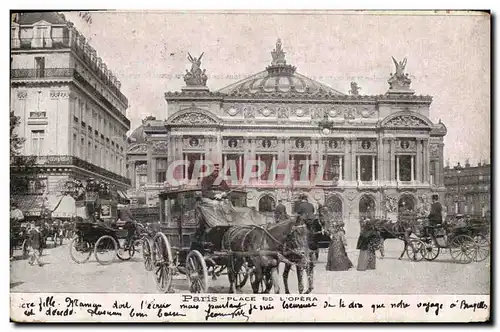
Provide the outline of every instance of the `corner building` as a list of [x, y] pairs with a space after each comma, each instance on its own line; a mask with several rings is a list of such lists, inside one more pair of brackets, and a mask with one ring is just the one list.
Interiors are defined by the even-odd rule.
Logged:
[[[35, 216], [40, 210], [42, 194], [47, 193], [52, 196], [57, 196], [62, 184], [69, 179], [86, 180], [90, 178], [107, 181], [115, 185], [123, 197], [131, 182], [126, 176], [126, 133], [130, 128], [130, 122], [126, 115], [128, 100], [120, 91], [121, 83], [88, 43], [85, 38], [63, 14], [52, 12], [13, 13], [11, 25], [11, 69], [10, 73], [11, 93], [11, 107], [16, 116], [20, 116], [20, 125], [16, 129], [21, 137], [26, 139], [20, 155], [37, 157], [36, 166], [39, 170], [37, 177], [21, 197], [14, 197], [20, 204], [21, 209]], [[55, 217], [68, 217], [69, 215], [56, 213]], [[16, 176], [16, 170], [11, 168], [12, 176]]]
[[[395, 220], [401, 210], [428, 211], [432, 194], [437, 194], [444, 200], [443, 153], [443, 138], [446, 134], [446, 127], [441, 122], [434, 124], [428, 118], [433, 97], [416, 95], [410, 88], [409, 76], [403, 73], [406, 62], [396, 62], [396, 72], [389, 80], [390, 89], [382, 95], [359, 95], [356, 83], [352, 83], [348, 95], [298, 73], [295, 67], [286, 63], [285, 54], [278, 39], [269, 67], [263, 71], [216, 91], [211, 91], [203, 84], [193, 84], [185, 78], [187, 85], [182, 91], [164, 93], [167, 104], [166, 121], [146, 119], [143, 125], [134, 132], [128, 152], [133, 186], [143, 187], [146, 193], [162, 188], [164, 174], [157, 171], [157, 165], [170, 163], [177, 160], [185, 160], [189, 165], [183, 171], [183, 178], [191, 180], [194, 164], [198, 160], [210, 160], [222, 168], [230, 159], [235, 162], [239, 179], [244, 176], [246, 162], [253, 160], [263, 161], [266, 166], [262, 176], [245, 184], [229, 183], [248, 192], [248, 205], [264, 212], [271, 212], [279, 199], [285, 203], [289, 214], [293, 214], [299, 194], [305, 194], [316, 207], [320, 204], [326, 205], [346, 222], [348, 237], [357, 237], [360, 217], [388, 217]], [[292, 180], [291, 184], [266, 183], [273, 164], [290, 165]], [[319, 161], [325, 161], [324, 183], [312, 186], [299, 180], [301, 172], [313, 180], [318, 174]], [[320, 129], [327, 119], [328, 130]], [[164, 156], [156, 154], [161, 150], [165, 151]], [[136, 180], [143, 173], [142, 182]]]

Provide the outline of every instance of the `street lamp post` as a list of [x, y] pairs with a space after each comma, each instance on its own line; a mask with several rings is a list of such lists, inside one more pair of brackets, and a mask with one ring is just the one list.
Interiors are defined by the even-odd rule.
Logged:
[[[326, 136], [330, 135], [334, 126], [334, 122], [330, 120], [329, 119], [327, 114], [325, 113], [323, 118], [318, 124], [319, 127], [322, 135]], [[328, 154], [327, 156], [328, 148], [328, 143], [325, 139], [324, 146], [324, 157], [326, 163], [328, 160]], [[339, 178], [341, 178], [341, 176], [339, 173]], [[331, 170], [327, 170], [328, 173]]]

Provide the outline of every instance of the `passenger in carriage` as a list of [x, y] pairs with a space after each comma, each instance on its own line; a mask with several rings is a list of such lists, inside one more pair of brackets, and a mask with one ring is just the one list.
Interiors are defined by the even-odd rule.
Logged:
[[442, 207], [440, 203], [439, 202], [439, 196], [437, 195], [433, 195], [432, 197], [432, 201], [431, 210], [428, 216], [430, 226], [434, 227], [438, 225], [442, 224]]

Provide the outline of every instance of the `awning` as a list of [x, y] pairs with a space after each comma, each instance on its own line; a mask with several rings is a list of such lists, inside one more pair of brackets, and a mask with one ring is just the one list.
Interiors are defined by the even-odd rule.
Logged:
[[44, 199], [42, 195], [32, 194], [28, 194], [24, 195], [12, 195], [10, 199], [18, 204], [18, 208], [22, 211], [25, 216], [39, 216], [41, 213]]
[[125, 192], [121, 191], [122, 190], [117, 190], [119, 197], [119, 203], [122, 204], [130, 204], [130, 199]]
[[[59, 197], [55, 197], [53, 198], [49, 196], [49, 202], [51, 210], [55, 209], [52, 214], [52, 218], [70, 218], [76, 216], [76, 207], [75, 200], [71, 196], [67, 196]], [[60, 202], [59, 204], [59, 200], [61, 200]]]

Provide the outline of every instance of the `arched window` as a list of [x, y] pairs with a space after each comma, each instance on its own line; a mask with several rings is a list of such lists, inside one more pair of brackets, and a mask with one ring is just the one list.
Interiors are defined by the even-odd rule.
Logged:
[[410, 212], [415, 211], [415, 200], [413, 196], [407, 194], [403, 194], [400, 198], [398, 202], [398, 211], [399, 213], [404, 212]]
[[368, 218], [373, 219], [375, 216], [376, 208], [375, 201], [373, 197], [369, 195], [366, 195], [362, 196], [359, 202], [359, 212], [360, 218]]
[[276, 205], [275, 201], [273, 197], [269, 195], [264, 195], [264, 196], [260, 198], [258, 206], [259, 206], [259, 211], [262, 212], [273, 212], [275, 209], [275, 205]]

